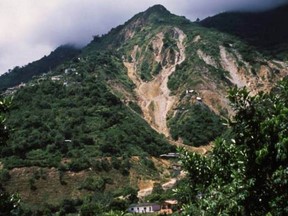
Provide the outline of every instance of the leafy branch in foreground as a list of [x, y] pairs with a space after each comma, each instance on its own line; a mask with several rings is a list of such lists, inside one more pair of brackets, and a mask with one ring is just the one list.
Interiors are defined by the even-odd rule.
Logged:
[[[0, 167], [0, 216], [5, 215], [19, 215], [19, 211], [21, 210], [20, 205], [20, 197], [16, 194], [10, 194], [6, 192], [2, 185], [2, 183], [6, 180], [10, 178], [9, 172], [6, 170]], [[8, 111], [11, 104], [12, 100], [13, 99], [9, 98], [4, 99], [0, 98], [0, 146], [2, 146], [6, 145], [8, 137], [8, 131], [5, 124], [6, 120], [6, 116], [5, 115]]]
[[261, 93], [255, 96], [251, 96], [246, 88], [240, 89], [235, 88], [231, 89], [228, 96], [236, 113], [234, 117], [229, 123], [231, 132], [229, 138], [220, 138], [215, 141], [214, 151], [205, 157], [182, 150], [182, 160], [184, 168], [188, 173], [188, 178], [190, 194], [188, 199], [182, 194], [187, 194], [187, 188], [185, 192], [180, 187], [175, 191], [185, 204], [183, 215], [197, 214], [210, 215], [288, 215], [288, 209], [287, 203], [288, 195], [287, 190], [288, 186], [288, 160], [287, 156], [288, 148], [288, 80], [282, 80], [271, 93]]

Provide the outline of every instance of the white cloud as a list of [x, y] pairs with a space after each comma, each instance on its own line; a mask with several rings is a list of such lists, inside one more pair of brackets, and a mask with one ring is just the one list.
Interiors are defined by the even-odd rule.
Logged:
[[149, 7], [155, 4], [162, 4], [174, 14], [183, 15], [193, 20], [215, 14], [223, 11], [241, 9], [249, 10], [262, 9], [268, 6], [281, 4], [287, 2], [287, 0], [191, 0], [123, 0], [119, 1], [111, 0], [51, 0], [47, 1], [33, 0], [0, 0], [0, 27], [1, 31], [0, 38], [0, 74], [17, 65], [21, 66], [48, 54], [59, 45], [67, 43], [76, 43], [82, 45], [86, 44], [92, 39], [92, 35], [105, 33], [113, 27], [123, 23], [137, 13], [145, 10]]

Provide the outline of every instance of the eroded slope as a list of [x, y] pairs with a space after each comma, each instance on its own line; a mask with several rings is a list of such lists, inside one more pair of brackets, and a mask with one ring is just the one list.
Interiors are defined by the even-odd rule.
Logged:
[[162, 32], [158, 33], [152, 40], [150, 44], [152, 45], [153, 52], [155, 60], [158, 64], [161, 64], [161, 68], [159, 74], [155, 75], [151, 80], [147, 81], [142, 80], [137, 72], [137, 67], [139, 63], [136, 59], [136, 52], [140, 48], [136, 45], [131, 55], [133, 60], [133, 63], [123, 62], [128, 69], [128, 75], [133, 82], [137, 86], [135, 90], [138, 97], [138, 102], [143, 112], [145, 118], [151, 125], [154, 128], [160, 133], [164, 134], [167, 138], [169, 135], [169, 130], [167, 126], [167, 114], [171, 109], [177, 100], [177, 97], [170, 95], [170, 91], [167, 85], [169, 76], [175, 71], [176, 65], [181, 64], [185, 59], [185, 51], [184, 40], [186, 36], [183, 31], [178, 28], [172, 28], [171, 30], [173, 34], [173, 39], [177, 45], [173, 51], [163, 48], [164, 42], [164, 33]]

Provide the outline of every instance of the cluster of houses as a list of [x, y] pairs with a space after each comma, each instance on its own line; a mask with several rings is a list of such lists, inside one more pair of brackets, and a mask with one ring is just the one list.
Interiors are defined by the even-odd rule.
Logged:
[[20, 89], [26, 86], [26, 84], [24, 83], [20, 83], [19, 85], [12, 87], [8, 88], [2, 95], [4, 96], [8, 96], [13, 94]]
[[[1, 94], [4, 96], [8, 96], [13, 94], [19, 90], [19, 89], [24, 87], [27, 85], [24, 83], [20, 83], [20, 84], [13, 87], [8, 88]], [[62, 81], [63, 79], [63, 75], [55, 75], [50, 77], [51, 81], [57, 82], [58, 81]], [[38, 79], [36, 79], [36, 84], [40, 84], [39, 83], [50, 78], [47, 77], [47, 72], [46, 74], [42, 74]], [[75, 68], [67, 68], [69, 69], [65, 69], [65, 74], [73, 72], [77, 75], [79, 75]], [[64, 86], [67, 86], [69, 82], [65, 81], [63, 83]], [[35, 84], [35, 83], [32, 83], [31, 86], [34, 86]], [[35, 76], [34, 77], [35, 79]]]
[[178, 201], [176, 200], [165, 200], [164, 202], [160, 204], [154, 203], [145, 203], [133, 204], [129, 206], [128, 211], [128, 212], [133, 213], [142, 213], [140, 214], [147, 213], [152, 213], [167, 214], [171, 214], [176, 211], [178, 211]]

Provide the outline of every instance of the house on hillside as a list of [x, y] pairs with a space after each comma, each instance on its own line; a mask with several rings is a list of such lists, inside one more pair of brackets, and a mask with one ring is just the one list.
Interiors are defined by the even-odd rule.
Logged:
[[24, 83], [20, 83], [20, 84], [13, 87], [8, 88], [2, 95], [4, 96], [8, 96], [14, 94], [16, 92], [20, 89], [26, 86], [26, 84]]
[[179, 153], [169, 153], [167, 154], [161, 154], [160, 157], [165, 158], [178, 158], [180, 156]]
[[191, 94], [195, 93], [195, 90], [191, 89], [187, 89], [186, 92], [186, 94]]
[[53, 81], [60, 81], [62, 77], [63, 76], [59, 75], [57, 76], [52, 76], [51, 79]]
[[128, 212], [133, 213], [150, 213], [157, 212], [161, 210], [161, 206], [155, 203], [141, 203], [137, 204], [131, 204], [128, 209]]
[[161, 208], [160, 212], [161, 216], [163, 214], [167, 215], [165, 214], [171, 214], [177, 210], [178, 206], [178, 201], [176, 200], [166, 200], [161, 204]]

